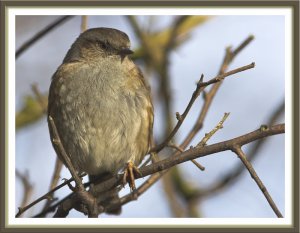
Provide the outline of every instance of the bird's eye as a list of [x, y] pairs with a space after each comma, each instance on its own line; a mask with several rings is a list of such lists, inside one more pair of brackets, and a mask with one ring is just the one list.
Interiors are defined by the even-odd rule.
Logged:
[[103, 49], [108, 49], [109, 45], [106, 43], [102, 42], [98, 42], [99, 47]]

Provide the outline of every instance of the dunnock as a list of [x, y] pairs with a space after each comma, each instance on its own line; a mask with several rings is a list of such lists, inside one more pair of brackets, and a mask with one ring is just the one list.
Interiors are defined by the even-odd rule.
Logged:
[[[72, 45], [61, 64], [53, 76], [49, 92], [48, 115], [52, 117], [57, 129], [63, 146], [76, 170], [89, 174], [92, 182], [102, 181], [117, 173], [123, 168], [131, 189], [135, 189], [134, 179], [134, 173], [149, 149], [152, 136], [153, 118], [153, 108], [150, 96], [150, 90], [140, 70], [127, 55], [131, 54], [129, 38], [124, 32], [110, 28], [93, 28], [82, 33]], [[104, 204], [119, 197], [116, 189], [109, 199], [105, 200]], [[49, 125], [51, 139], [54, 133]], [[119, 209], [110, 212], [115, 214], [119, 213]], [[56, 145], [53, 145], [59, 156]]]

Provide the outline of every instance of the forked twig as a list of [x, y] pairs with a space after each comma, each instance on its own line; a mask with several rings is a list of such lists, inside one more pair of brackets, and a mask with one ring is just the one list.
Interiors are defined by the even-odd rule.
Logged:
[[192, 96], [183, 114], [181, 115], [178, 113], [176, 114], [178, 121], [176, 125], [172, 131], [166, 139], [160, 144], [151, 149], [150, 152], [154, 152], [152, 151], [158, 152], [164, 148], [174, 136], [175, 135], [182, 124], [193, 104], [202, 91], [209, 85], [215, 83], [222, 81], [225, 77], [244, 71], [249, 69], [254, 68], [255, 64], [254, 62], [250, 64], [230, 71], [219, 75], [207, 82], [203, 82], [203, 78], [204, 76], [202, 75], [197, 85], [196, 89], [192, 95]]

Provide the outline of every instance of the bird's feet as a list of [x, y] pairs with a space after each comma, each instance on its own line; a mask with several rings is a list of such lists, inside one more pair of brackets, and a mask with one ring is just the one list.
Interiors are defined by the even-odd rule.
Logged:
[[124, 186], [127, 182], [129, 184], [131, 191], [134, 191], [136, 189], [135, 182], [135, 178], [136, 176], [140, 176], [142, 175], [138, 168], [137, 168], [131, 161], [127, 163], [124, 173], [123, 178], [123, 184]]

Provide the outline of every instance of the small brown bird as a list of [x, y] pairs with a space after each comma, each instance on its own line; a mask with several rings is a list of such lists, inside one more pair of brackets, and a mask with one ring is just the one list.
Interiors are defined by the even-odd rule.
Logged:
[[[138, 166], [150, 148], [153, 124], [153, 108], [150, 95], [150, 90], [139, 68], [127, 56], [132, 53], [128, 36], [124, 32], [111, 28], [93, 28], [82, 33], [72, 45], [61, 64], [53, 76], [49, 92], [48, 115], [52, 117], [57, 129], [63, 146], [76, 170], [89, 174], [92, 182], [100, 182], [118, 173], [121, 169], [125, 169], [125, 175], [124, 180], [128, 180], [131, 190], [135, 189], [134, 176]], [[119, 196], [116, 189], [111, 197], [100, 204], [105, 205]], [[54, 136], [50, 125], [49, 126], [51, 139]], [[115, 214], [119, 213], [120, 209], [109, 212]], [[53, 145], [59, 156], [55, 143]]]

